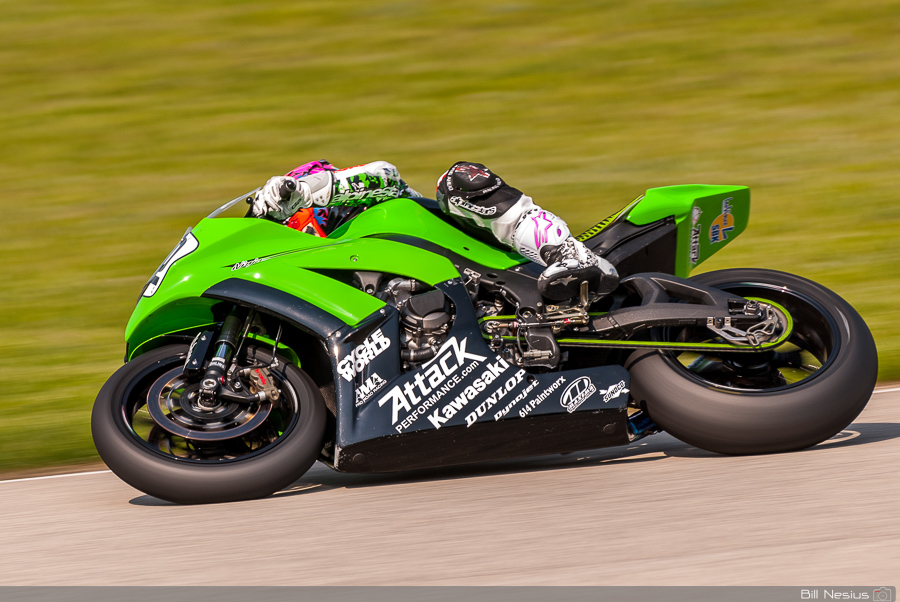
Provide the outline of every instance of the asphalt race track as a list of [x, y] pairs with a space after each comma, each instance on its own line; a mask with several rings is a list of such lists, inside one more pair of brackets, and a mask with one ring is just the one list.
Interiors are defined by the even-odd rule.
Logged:
[[365, 476], [343, 475], [319, 465], [289, 489], [261, 501], [183, 508], [142, 495], [108, 472], [0, 482], [0, 585], [306, 585], [369, 584], [418, 585], [826, 585], [897, 585], [900, 568], [900, 387], [879, 389], [857, 421], [836, 438], [803, 452], [757, 457], [724, 457], [704, 452], [661, 434], [632, 446], [577, 454], [394, 475]]

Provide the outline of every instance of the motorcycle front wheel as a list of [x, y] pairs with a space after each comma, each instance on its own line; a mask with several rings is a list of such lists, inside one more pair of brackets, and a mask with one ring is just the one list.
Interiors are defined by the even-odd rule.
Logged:
[[[755, 353], [634, 352], [628, 360], [634, 399], [646, 407], [651, 420], [675, 437], [699, 448], [719, 453], [736, 455], [784, 452], [806, 448], [834, 436], [853, 421], [869, 400], [877, 380], [877, 352], [871, 333], [858, 313], [836, 294], [814, 282], [787, 273], [756, 269], [731, 269], [700, 274], [691, 280], [744, 297], [773, 302], [789, 313], [794, 323], [789, 338], [774, 350]], [[659, 333], [665, 341], [721, 341], [705, 328], [666, 328]]]
[[[92, 411], [92, 432], [95, 445], [102, 459], [115, 474], [128, 484], [154, 497], [182, 504], [226, 502], [264, 497], [292, 483], [311, 467], [322, 449], [326, 420], [326, 409], [320, 392], [308, 375], [282, 358], [268, 373], [278, 393], [278, 400], [251, 404], [220, 403], [214, 410], [196, 403], [198, 385], [183, 375], [182, 370], [188, 351], [188, 345], [170, 345], [146, 353], [125, 364], [108, 380], [99, 393]], [[268, 364], [272, 358], [270, 350], [250, 345], [241, 354], [240, 366]]]

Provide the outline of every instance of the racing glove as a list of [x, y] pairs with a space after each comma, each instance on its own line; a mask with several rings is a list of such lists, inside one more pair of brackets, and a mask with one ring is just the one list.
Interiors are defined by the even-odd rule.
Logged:
[[[289, 176], [277, 176], [270, 178], [262, 188], [257, 192], [252, 205], [252, 213], [254, 217], [262, 217], [268, 215], [273, 219], [284, 222], [299, 210], [313, 206], [327, 206], [332, 197], [334, 188], [334, 177], [332, 171], [323, 171], [318, 173], [296, 178]], [[290, 179], [295, 180], [296, 184], [293, 191], [288, 194], [283, 194], [283, 184]]]

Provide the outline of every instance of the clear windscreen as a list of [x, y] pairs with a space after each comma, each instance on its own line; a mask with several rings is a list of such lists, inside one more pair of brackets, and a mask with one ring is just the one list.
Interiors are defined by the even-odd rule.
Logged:
[[219, 207], [207, 216], [207, 219], [222, 217], [244, 217], [249, 209], [250, 204], [255, 194], [261, 188], [257, 188], [236, 198], [235, 198]]

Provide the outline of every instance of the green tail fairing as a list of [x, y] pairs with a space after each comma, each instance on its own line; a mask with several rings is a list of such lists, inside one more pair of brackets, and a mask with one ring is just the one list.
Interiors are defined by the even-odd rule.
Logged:
[[677, 226], [677, 248], [675, 262], [675, 276], [688, 277], [692, 269], [707, 259], [744, 231], [749, 221], [750, 205], [750, 193], [748, 187], [703, 185], [680, 185], [649, 189], [641, 199], [631, 207], [625, 220], [640, 227], [672, 216]]

